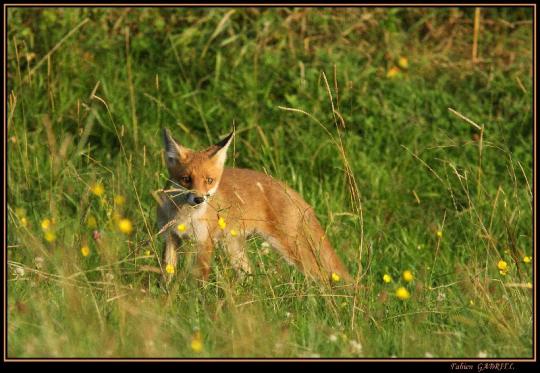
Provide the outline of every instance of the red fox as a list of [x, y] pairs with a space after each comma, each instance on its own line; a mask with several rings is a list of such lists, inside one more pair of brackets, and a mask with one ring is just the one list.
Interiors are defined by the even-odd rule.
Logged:
[[177, 143], [172, 137], [168, 129], [163, 129], [166, 162], [169, 174], [169, 180], [161, 196], [157, 214], [158, 226], [165, 235], [165, 244], [163, 259], [167, 283], [171, 280], [177, 264], [177, 250], [182, 238], [191, 237], [197, 242], [197, 258], [194, 273], [198, 279], [207, 280], [209, 275], [214, 246], [219, 241], [223, 242], [231, 264], [239, 274], [251, 274], [251, 268], [245, 248], [245, 239], [252, 234], [260, 235], [290, 263], [294, 264], [310, 278], [327, 281], [331, 279], [351, 283], [352, 279], [347, 270], [332, 248], [312, 209], [301, 196], [283, 183], [263, 173], [247, 169], [225, 167], [228, 148], [234, 135], [234, 129], [227, 137], [203, 151], [193, 151]]

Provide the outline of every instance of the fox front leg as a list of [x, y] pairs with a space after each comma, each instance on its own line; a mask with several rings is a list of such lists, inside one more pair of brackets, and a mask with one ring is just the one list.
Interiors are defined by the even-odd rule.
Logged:
[[211, 238], [207, 238], [207, 239], [197, 244], [197, 259], [196, 266], [194, 271], [194, 275], [197, 280], [202, 281], [207, 281], [209, 276], [214, 247], [214, 244]]
[[163, 262], [164, 276], [165, 284], [169, 285], [176, 271], [177, 263], [177, 249], [180, 245], [180, 241], [178, 237], [171, 233], [168, 233], [166, 237], [165, 246], [163, 254]]

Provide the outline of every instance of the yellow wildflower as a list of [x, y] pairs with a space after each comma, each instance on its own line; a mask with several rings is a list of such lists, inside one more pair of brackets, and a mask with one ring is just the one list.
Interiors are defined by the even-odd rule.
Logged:
[[56, 235], [55, 233], [51, 231], [47, 231], [44, 236], [45, 240], [49, 242], [54, 242], [56, 239]]
[[41, 221], [41, 227], [43, 231], [47, 231], [51, 228], [52, 224], [51, 220], [47, 218]]
[[177, 226], [177, 230], [180, 232], [184, 232], [186, 230], [186, 226], [184, 224], [180, 224]]
[[341, 278], [340, 277], [338, 274], [333, 272], [331, 276], [332, 281], [335, 282], [339, 282]]
[[81, 254], [85, 257], [86, 257], [90, 254], [90, 250], [88, 246], [84, 245], [85, 246], [82, 246], [81, 250]]
[[399, 287], [396, 291], [396, 296], [401, 300], [406, 300], [410, 298], [410, 294], [408, 290], [407, 289], [403, 287]]
[[218, 225], [220, 228], [220, 229], [224, 230], [226, 226], [226, 223], [223, 217], [220, 217], [218, 220]]
[[151, 251], [150, 250], [146, 250], [145, 252], [145, 256], [150, 256], [151, 255]]
[[125, 204], [125, 200], [126, 200], [124, 196], [122, 195], [116, 195], [114, 198], [114, 202], [117, 206], [121, 206]]
[[203, 351], [203, 346], [202, 339], [201, 335], [199, 331], [196, 331], [192, 337], [191, 342], [191, 348], [195, 353], [199, 353]]
[[96, 218], [92, 215], [89, 215], [86, 221], [86, 223], [87, 227], [91, 229], [95, 229], [97, 226], [97, 222]]
[[175, 270], [174, 266], [171, 264], [167, 264], [165, 269], [167, 273], [172, 274], [174, 274]]
[[400, 70], [399, 68], [394, 66], [395, 67], [390, 68], [387, 73], [386, 76], [388, 78], [393, 78], [397, 76], [400, 72]]
[[475, 304], [473, 300], [471, 299], [469, 302], [470, 305], [473, 306], [475, 305], [473, 304]]
[[27, 227], [28, 226], [28, 222], [27, 218], [23, 216], [23, 217], [20, 218], [20, 222], [23, 227]]
[[533, 287], [531, 282], [528, 282], [527, 284], [527, 288], [532, 289], [532, 287]]
[[238, 233], [236, 230], [232, 229], [230, 231], [231, 236], [235, 237], [239, 234]]
[[405, 281], [407, 282], [411, 282], [414, 278], [414, 277], [411, 271], [409, 270], [405, 270], [407, 271], [404, 271], [402, 276]]
[[497, 263], [497, 267], [499, 270], [500, 275], [505, 276], [508, 272], [508, 264], [504, 260], [501, 260]]
[[132, 232], [133, 228], [132, 224], [130, 220], [126, 218], [122, 219], [121, 218], [118, 222], [118, 228], [122, 233], [129, 234]]
[[391, 276], [387, 274], [384, 274], [383, 277], [383, 282], [387, 283], [391, 283], [393, 280]]
[[99, 197], [103, 195], [105, 190], [104, 191], [104, 187], [102, 183], [98, 182], [91, 186], [91, 189], [90, 189], [93, 194]]
[[524, 256], [523, 261], [526, 264], [530, 264], [532, 260], [533, 259], [529, 256]]
[[442, 238], [443, 234], [444, 233], [440, 230], [439, 229], [436, 233], [436, 235], [438, 238]]
[[398, 64], [401, 68], [406, 69], [408, 68], [408, 61], [407, 57], [400, 57], [398, 61]]

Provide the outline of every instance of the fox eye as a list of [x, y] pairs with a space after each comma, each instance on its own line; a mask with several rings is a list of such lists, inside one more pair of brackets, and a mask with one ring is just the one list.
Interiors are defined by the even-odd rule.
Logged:
[[212, 184], [214, 180], [214, 179], [209, 177], [207, 178], [206, 179], [207, 184]]
[[190, 176], [182, 176], [181, 179], [182, 183], [189, 184], [191, 180]]

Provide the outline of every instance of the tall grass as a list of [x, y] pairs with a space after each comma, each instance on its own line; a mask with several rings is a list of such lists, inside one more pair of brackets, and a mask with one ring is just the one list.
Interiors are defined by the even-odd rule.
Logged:
[[[53, 9], [9, 8], [8, 13], [8, 269], [8, 357], [479, 357], [531, 358], [532, 354], [532, 264], [523, 261], [532, 254], [532, 10], [528, 8], [482, 8], [479, 14], [472, 8], [244, 8], [195, 8]], [[156, 203], [151, 192], [163, 187], [166, 177], [160, 132], [167, 125], [184, 145], [199, 150], [227, 133], [233, 125], [238, 129], [228, 164], [263, 171], [290, 184], [313, 206], [334, 247], [360, 284], [355, 292], [327, 289], [309, 281], [257, 238], [249, 241], [249, 255], [255, 270], [251, 281], [239, 281], [221, 249], [216, 250], [209, 284], [199, 286], [188, 276], [195, 248], [188, 242], [182, 247], [180, 268], [169, 290], [159, 285], [162, 240], [155, 226]], [[119, 219], [129, 219], [134, 231], [119, 232]], [[401, 301], [394, 292], [403, 285], [412, 297]], [[407, 283], [401, 276], [408, 269], [415, 279]], [[383, 282], [385, 273], [394, 281]]]

